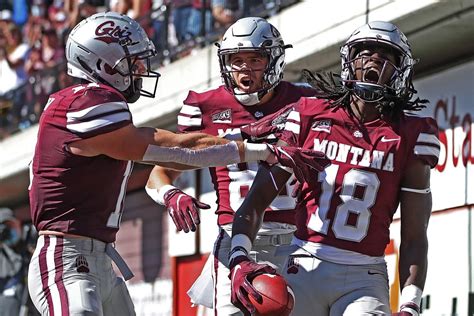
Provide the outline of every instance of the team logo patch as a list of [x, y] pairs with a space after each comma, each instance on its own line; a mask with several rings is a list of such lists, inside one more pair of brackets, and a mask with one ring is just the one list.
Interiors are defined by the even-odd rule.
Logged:
[[256, 111], [254, 114], [254, 115], [256, 118], [260, 118], [264, 116], [264, 114], [260, 111]]
[[76, 259], [75, 266], [76, 264], [76, 271], [80, 273], [89, 273], [90, 270], [89, 269], [87, 260], [84, 255], [79, 255]]
[[321, 120], [319, 121], [315, 121], [312, 126], [311, 129], [315, 131], [319, 131], [329, 133], [331, 132], [331, 128], [332, 124], [331, 120]]
[[362, 138], [363, 136], [363, 134], [359, 131], [358, 130], [354, 132], [353, 135], [354, 137], [358, 138]]
[[98, 26], [95, 31], [95, 35], [96, 35], [95, 39], [105, 42], [107, 44], [113, 43], [117, 43], [122, 46], [131, 46], [136, 44], [139, 42], [132, 42], [131, 36], [132, 34], [127, 27], [122, 28], [114, 23], [115, 22], [110, 20], [106, 21]]
[[212, 115], [212, 119], [213, 123], [231, 123], [232, 121], [232, 113], [231, 109], [228, 109], [226, 110]]
[[297, 274], [300, 266], [298, 261], [298, 257], [292, 256], [290, 256], [287, 265], [287, 273], [290, 274]]
[[274, 126], [278, 126], [286, 124], [288, 116], [291, 112], [293, 109], [291, 108], [281, 114], [279, 116], [272, 120], [271, 125]]

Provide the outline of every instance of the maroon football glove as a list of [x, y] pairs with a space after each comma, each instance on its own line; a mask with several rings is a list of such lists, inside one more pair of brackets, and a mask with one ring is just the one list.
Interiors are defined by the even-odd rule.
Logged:
[[301, 183], [305, 182], [312, 183], [317, 181], [314, 171], [323, 171], [325, 167], [329, 165], [330, 163], [324, 153], [298, 147], [284, 146], [280, 147], [272, 145], [268, 145], [270, 150], [281, 165], [292, 168], [296, 178]]
[[249, 300], [248, 295], [250, 295], [258, 302], [262, 302], [263, 299], [261, 295], [252, 285], [252, 281], [257, 275], [264, 274], [276, 274], [276, 270], [268, 264], [260, 264], [250, 260], [247, 256], [242, 255], [236, 257], [231, 261], [230, 266], [231, 269], [229, 277], [231, 280], [231, 302], [237, 307], [246, 315], [251, 315], [255, 313], [255, 308]]
[[197, 200], [179, 189], [175, 188], [170, 190], [165, 193], [163, 198], [167, 209], [178, 231], [184, 230], [186, 233], [190, 230], [194, 232], [200, 222], [199, 214], [197, 209], [209, 209], [210, 206]]
[[250, 142], [259, 142], [264, 140], [267, 141], [266, 137], [273, 134], [280, 132], [283, 130], [288, 116], [294, 107], [288, 106], [273, 114], [268, 115], [254, 123], [247, 125], [241, 127], [241, 133], [243, 140], [247, 140]]
[[265, 140], [266, 137], [278, 131], [280, 127], [269, 124], [266, 124], [267, 122], [262, 123], [259, 121], [255, 123], [247, 125], [241, 127], [241, 135], [243, 140], [247, 140], [250, 142], [259, 142]]
[[407, 302], [409, 303], [402, 304], [400, 307], [400, 311], [396, 313], [392, 313], [392, 316], [419, 316], [420, 311], [420, 307], [416, 304], [412, 302]]
[[296, 178], [292, 178], [294, 179], [290, 182], [291, 187], [292, 185], [293, 187], [291, 195], [294, 199], [295, 198], [297, 204], [301, 202], [303, 198], [303, 194], [302, 192], [303, 186]]

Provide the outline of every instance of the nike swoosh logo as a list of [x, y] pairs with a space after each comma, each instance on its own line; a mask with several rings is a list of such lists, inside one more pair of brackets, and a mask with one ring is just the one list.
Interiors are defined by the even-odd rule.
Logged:
[[383, 142], [387, 142], [398, 141], [401, 139], [399, 138], [386, 138], [384, 135], [381, 140]]
[[233, 280], [238, 270], [242, 268], [241, 267], [240, 265], [237, 265], [234, 269], [232, 277], [232, 281]]
[[374, 271], [376, 272], [369, 270], [368, 269], [368, 274], [371, 275], [379, 274], [384, 275], [382, 273], [378, 272]]

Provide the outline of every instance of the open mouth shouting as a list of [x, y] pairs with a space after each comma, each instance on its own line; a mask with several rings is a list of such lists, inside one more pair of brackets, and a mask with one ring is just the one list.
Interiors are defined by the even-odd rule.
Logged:
[[238, 86], [239, 90], [240, 90], [247, 93], [252, 93], [258, 89], [257, 81], [249, 74], [242, 74], [238, 79]]
[[364, 82], [374, 83], [378, 83], [380, 78], [380, 71], [379, 69], [374, 67], [370, 67], [370, 68], [364, 70], [363, 74], [363, 78], [362, 78]]

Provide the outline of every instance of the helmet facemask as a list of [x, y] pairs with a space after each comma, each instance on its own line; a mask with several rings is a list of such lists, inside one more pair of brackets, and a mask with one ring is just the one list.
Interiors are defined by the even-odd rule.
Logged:
[[[348, 86], [352, 88], [357, 97], [367, 102], [377, 102], [389, 95], [395, 95], [397, 90], [396, 83], [399, 78], [403, 76], [403, 70], [398, 66], [402, 57], [399, 51], [394, 50], [387, 46], [383, 51], [389, 51], [386, 53], [382, 53], [381, 57], [374, 56], [375, 54], [379, 55], [380, 49], [383, 45], [366, 45], [362, 43], [353, 47], [350, 55], [352, 58], [343, 65], [349, 72], [348, 78], [353, 78], [345, 81]], [[394, 56], [396, 60], [392, 60]]]
[[[383, 100], [408, 99], [413, 95], [414, 90], [412, 84], [413, 67], [415, 63], [411, 56], [410, 47], [404, 34], [399, 31], [393, 24], [386, 22], [370, 22], [353, 33], [345, 45], [341, 47], [342, 68], [341, 77], [345, 86], [358, 98], [366, 102], [378, 102]], [[381, 57], [373, 55], [381, 51]], [[390, 60], [388, 56], [394, 56], [396, 60]]]
[[[106, 73], [114, 74], [115, 71], [126, 80], [128, 79], [129, 85], [127, 89], [121, 92], [127, 100], [127, 102], [132, 103], [138, 100], [140, 96], [143, 96], [151, 98], [155, 97], [158, 82], [160, 75], [159, 73], [152, 70], [151, 63], [151, 58], [154, 54], [149, 53], [126, 57], [118, 62], [114, 69], [107, 66], [109, 65], [105, 63]], [[143, 78], [148, 78], [155, 79], [152, 85], [152, 89], [145, 90], [143, 87]], [[110, 68], [110, 71], [106, 69]]]
[[[266, 94], [277, 86], [283, 77], [283, 72], [285, 65], [285, 49], [291, 47], [291, 45], [284, 45], [281, 35], [275, 27], [262, 18], [254, 17], [240, 19], [236, 22], [226, 31], [220, 44], [216, 44], [218, 47], [218, 55], [222, 79], [227, 90], [233, 94], [240, 103], [247, 106], [251, 106], [259, 103]], [[232, 54], [251, 52], [256, 53], [267, 58], [267, 63], [265, 69], [253, 69], [253, 71], [263, 71], [262, 82], [261, 86], [257, 91], [247, 92], [241, 90], [234, 79], [233, 74], [241, 71], [232, 68], [230, 61]], [[250, 68], [242, 71], [251, 71]]]
[[[221, 74], [226, 87], [236, 98], [241, 104], [250, 106], [259, 103], [263, 97], [279, 83], [282, 77], [282, 72], [276, 73], [276, 65], [279, 61], [284, 60], [284, 50], [281, 49], [280, 55], [276, 55], [278, 48], [266, 49], [260, 49], [242, 50], [235, 52], [229, 51], [220, 53], [219, 58], [221, 65]], [[251, 67], [247, 67], [240, 69], [231, 64], [232, 54], [251, 52], [259, 54], [267, 60], [265, 68], [255, 69]], [[257, 72], [263, 72], [258, 79], [260, 84], [256, 91], [248, 92], [240, 88], [234, 77], [236, 74], [243, 73], [249, 73], [249, 80], [253, 80], [257, 75], [251, 74]]]

